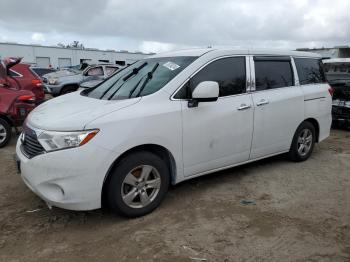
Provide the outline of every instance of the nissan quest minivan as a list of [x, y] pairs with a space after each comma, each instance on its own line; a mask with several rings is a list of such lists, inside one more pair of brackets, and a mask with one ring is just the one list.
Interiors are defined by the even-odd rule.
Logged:
[[331, 123], [331, 98], [332, 90], [325, 80], [320, 57], [316, 54], [300, 52], [216, 49], [193, 49], [159, 54], [139, 61], [119, 72], [95, 87], [65, 95], [44, 103], [30, 113], [17, 143], [16, 151], [22, 178], [26, 185], [49, 205], [72, 210], [93, 210], [105, 205], [114, 211], [126, 216], [133, 217], [145, 215], [158, 207], [167, 192], [169, 184], [175, 184], [188, 179], [286, 152], [292, 161], [303, 161], [309, 158], [316, 142], [320, 142], [329, 136]]

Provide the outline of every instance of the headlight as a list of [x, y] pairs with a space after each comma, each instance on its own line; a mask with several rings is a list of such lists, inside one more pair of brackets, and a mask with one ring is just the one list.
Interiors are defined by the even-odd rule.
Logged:
[[63, 149], [78, 147], [83, 145], [90, 141], [100, 130], [86, 130], [88, 131], [67, 132], [49, 131], [45, 131], [38, 136], [38, 140], [47, 152], [52, 151]]
[[49, 80], [48, 78], [48, 82], [50, 85], [54, 85], [58, 84], [58, 78], [50, 78]]

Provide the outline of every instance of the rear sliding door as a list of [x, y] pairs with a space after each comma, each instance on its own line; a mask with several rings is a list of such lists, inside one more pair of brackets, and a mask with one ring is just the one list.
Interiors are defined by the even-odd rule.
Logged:
[[290, 57], [276, 57], [256, 56], [251, 59], [251, 65], [255, 70], [255, 89], [252, 93], [254, 108], [254, 128], [252, 146], [250, 159], [258, 158], [282, 152], [289, 150], [294, 134], [298, 126], [304, 120], [304, 100], [303, 93], [300, 87], [295, 85], [295, 80], [292, 62]]

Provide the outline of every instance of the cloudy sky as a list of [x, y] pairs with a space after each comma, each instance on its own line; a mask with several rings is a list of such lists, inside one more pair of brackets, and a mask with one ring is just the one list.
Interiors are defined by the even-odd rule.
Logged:
[[121, 50], [152, 52], [157, 52], [190, 47], [221, 46], [277, 48], [284, 49], [293, 49], [299, 47], [318, 47], [350, 44], [350, 0], [202, 0], [57, 0], [0, 0], [0, 42], [34, 43], [45, 45], [67, 44], [75, 40], [80, 41], [86, 47]]

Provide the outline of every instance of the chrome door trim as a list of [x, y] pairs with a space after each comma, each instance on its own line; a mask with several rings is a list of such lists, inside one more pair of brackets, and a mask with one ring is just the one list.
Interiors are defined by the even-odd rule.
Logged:
[[250, 71], [251, 78], [250, 81], [250, 92], [255, 92], [256, 90], [256, 85], [255, 70], [254, 57], [252, 54], [250, 57], [249, 55]]
[[294, 59], [293, 55], [292, 57], [291, 55], [291, 63], [294, 76], [294, 86], [300, 86], [299, 78], [296, 66]]

